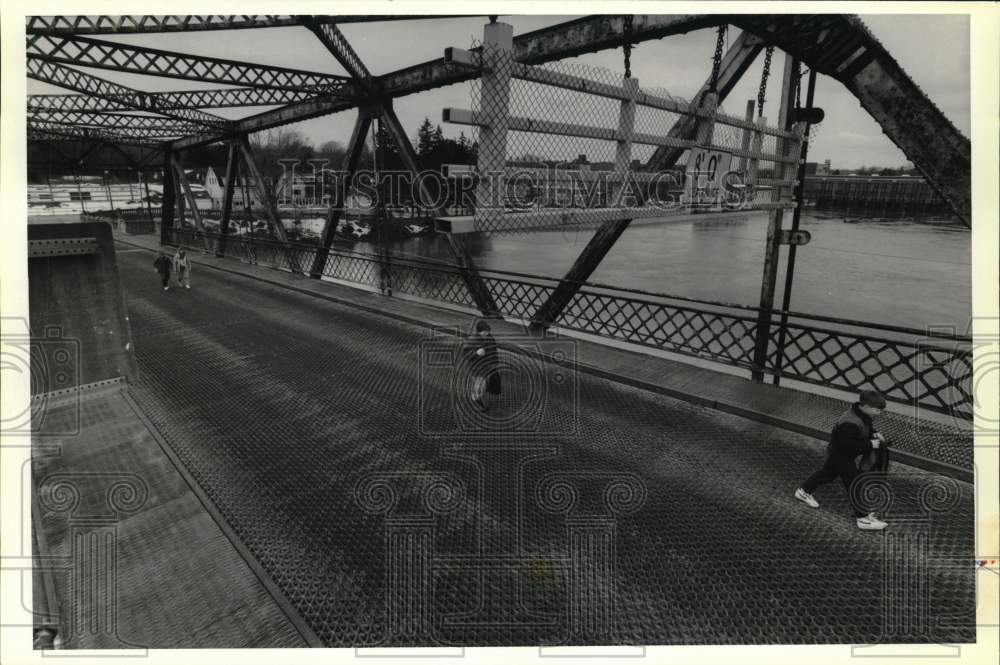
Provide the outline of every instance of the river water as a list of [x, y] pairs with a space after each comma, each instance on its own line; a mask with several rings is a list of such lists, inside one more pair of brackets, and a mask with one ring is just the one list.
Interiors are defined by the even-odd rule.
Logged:
[[[807, 210], [802, 213], [800, 228], [812, 233], [811, 243], [798, 248], [790, 309], [800, 312], [925, 329], [929, 326], [952, 326], [964, 333], [971, 315], [971, 231], [948, 219], [845, 218], [842, 214]], [[685, 297], [747, 305], [759, 305], [764, 249], [769, 213], [757, 211], [736, 217], [699, 216], [695, 219], [633, 222], [588, 281]], [[509, 236], [470, 236], [467, 244], [479, 267], [558, 277], [564, 275], [594, 232], [589, 229], [559, 231], [541, 231]], [[442, 239], [427, 235], [394, 243], [393, 251], [451, 261], [450, 252]], [[783, 245], [775, 305], [780, 306], [788, 247]], [[360, 251], [375, 251], [369, 243], [359, 242], [353, 248]], [[790, 227], [790, 215], [786, 215], [784, 227]]]
[[[971, 232], [955, 221], [944, 218], [868, 218], [806, 208], [802, 213], [800, 227], [813, 235], [810, 244], [798, 248], [790, 309], [794, 311], [925, 329], [929, 326], [952, 326], [965, 333], [971, 314]], [[708, 214], [686, 219], [637, 220], [626, 230], [588, 281], [704, 300], [747, 305], [758, 305], [769, 212], [757, 211], [741, 215], [715, 216]], [[479, 267], [559, 278], [565, 274], [594, 232], [590, 228], [499, 236], [467, 235], [466, 244]], [[453, 262], [452, 255], [442, 238], [429, 235], [394, 242], [392, 251]], [[780, 307], [788, 247], [783, 245], [774, 306]], [[371, 242], [337, 243], [340, 247], [365, 252], [376, 252]], [[302, 218], [303, 227], [318, 233], [322, 230], [323, 218]], [[791, 215], [786, 213], [784, 227], [789, 228]], [[78, 210], [79, 202], [62, 204]]]

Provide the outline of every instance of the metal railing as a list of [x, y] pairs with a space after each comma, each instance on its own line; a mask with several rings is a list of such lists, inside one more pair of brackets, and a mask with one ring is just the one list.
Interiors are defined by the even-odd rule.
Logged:
[[162, 215], [162, 207], [151, 208], [144, 207], [136, 208], [99, 210], [80, 212], [81, 221], [105, 221], [121, 225], [124, 231], [130, 235], [153, 234], [157, 232], [159, 221]]
[[[764, 372], [794, 380], [849, 391], [875, 387], [890, 400], [972, 420], [972, 339], [961, 335], [932, 334], [916, 329], [792, 312], [788, 312], [782, 355], [777, 346], [782, 317], [774, 316]], [[562, 328], [752, 370], [759, 309], [755, 307], [694, 299], [584, 282], [555, 323]], [[400, 294], [447, 303], [476, 311], [459, 266], [417, 257], [395, 254], [375, 254], [331, 248], [321, 275], [390, 294]], [[478, 271], [504, 317], [530, 321], [560, 283], [558, 279], [514, 272], [482, 269]], [[319, 246], [295, 241], [286, 245], [262, 238], [234, 235], [226, 240], [224, 255], [243, 261], [287, 271], [313, 265]], [[218, 254], [219, 234], [174, 228], [168, 232], [169, 241]]]

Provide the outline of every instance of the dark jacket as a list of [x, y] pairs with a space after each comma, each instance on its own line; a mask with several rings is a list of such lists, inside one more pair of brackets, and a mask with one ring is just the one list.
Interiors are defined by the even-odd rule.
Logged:
[[870, 417], [860, 411], [860, 405], [856, 403], [846, 412], [840, 416], [832, 431], [828, 451], [830, 455], [851, 458], [861, 471], [887, 471], [889, 462], [889, 451], [885, 441], [877, 449], [872, 446], [871, 439], [877, 431]]
[[171, 259], [165, 256], [159, 256], [154, 262], [154, 266], [158, 272], [163, 273], [170, 273], [172, 263]]
[[875, 430], [871, 418], [860, 411], [859, 404], [854, 404], [849, 410], [840, 416], [831, 433], [830, 445], [833, 452], [846, 456], [855, 457], [870, 453], [872, 449], [871, 438]]

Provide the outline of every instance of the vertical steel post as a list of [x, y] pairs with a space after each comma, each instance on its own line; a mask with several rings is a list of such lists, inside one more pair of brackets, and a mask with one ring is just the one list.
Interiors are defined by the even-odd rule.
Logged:
[[[772, 211], [767, 232], [759, 309], [756, 329], [755, 344], [751, 376], [752, 380], [757, 383], [763, 382], [771, 330], [771, 321], [778, 264], [780, 256], [780, 245], [783, 217], [783, 210], [779, 208]], [[789, 112], [794, 102], [794, 74], [796, 70], [796, 59], [786, 52], [778, 127], [786, 132], [789, 127]], [[777, 180], [784, 180], [788, 168], [785, 162], [778, 162], [773, 175]], [[783, 138], [778, 141], [777, 155], [785, 156], [790, 142]], [[781, 197], [781, 187], [775, 186], [772, 191], [772, 201], [779, 201]]]
[[[386, 130], [383, 124], [384, 115], [380, 115], [375, 119], [376, 125], [376, 140], [374, 157], [375, 171], [379, 179], [376, 185], [377, 197], [376, 214], [378, 238], [379, 289], [382, 294], [391, 296], [391, 270], [389, 262], [388, 249], [389, 213], [387, 207], [387, 201], [390, 197], [392, 185], [391, 178], [387, 182], [383, 176], [385, 167], [384, 152], [378, 149], [386, 144]], [[383, 152], [381, 168], [379, 166], [379, 152]]]
[[154, 221], [152, 211], [148, 183], [148, 179], [145, 171], [141, 170], [139, 173], [141, 180], [142, 188], [140, 192], [144, 191], [146, 201], [147, 211], [150, 221]]
[[184, 228], [186, 224], [186, 207], [183, 192], [182, 182], [185, 176], [182, 173], [179, 178], [176, 171], [171, 164], [170, 168], [173, 174], [174, 184], [174, 191], [176, 202], [177, 212], [178, 242], [183, 245], [184, 233]]
[[[789, 247], [783, 291], [781, 318], [777, 348], [777, 354], [773, 378], [773, 385], [779, 385], [784, 361], [784, 347], [795, 265], [797, 245], [793, 243]], [[808, 152], [808, 134], [810, 125], [806, 122], [804, 136], [801, 145], [797, 179], [798, 183], [795, 196], [797, 205], [793, 212], [791, 229], [793, 233], [799, 229], [800, 220], [803, 201], [806, 175], [806, 163]], [[812, 109], [814, 101], [816, 74], [815, 67], [810, 69], [807, 93], [806, 108]]]
[[113, 214], [115, 213], [114, 205], [110, 188], [109, 175], [109, 171], [105, 168], [103, 175], [104, 183], [110, 207]]
[[172, 236], [174, 224], [175, 188], [173, 172], [171, 164], [174, 154], [170, 151], [165, 151], [164, 155], [163, 178], [163, 184], [160, 233], [161, 237], [161, 245], [170, 244], [172, 240]]
[[209, 240], [205, 234], [200, 212], [197, 206], [197, 202], [190, 187], [185, 175], [178, 153], [174, 153], [173, 165], [179, 182], [178, 192], [181, 198], [182, 207], [185, 201], [191, 209], [191, 213], [195, 224], [196, 236], [200, 235], [205, 249], [209, 250]]
[[221, 257], [225, 255], [225, 247], [229, 229], [232, 205], [235, 188], [238, 152], [238, 146], [234, 143], [230, 143], [228, 152], [226, 174], [223, 202], [221, 214], [219, 243], [215, 255]]

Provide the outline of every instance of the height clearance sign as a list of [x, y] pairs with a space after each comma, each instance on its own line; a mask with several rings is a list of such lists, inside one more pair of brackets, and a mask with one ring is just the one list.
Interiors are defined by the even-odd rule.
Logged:
[[687, 163], [685, 183], [685, 191], [689, 205], [710, 206], [720, 202], [719, 197], [723, 184], [725, 175], [730, 171], [732, 160], [732, 154], [723, 151], [694, 147], [691, 151]]

